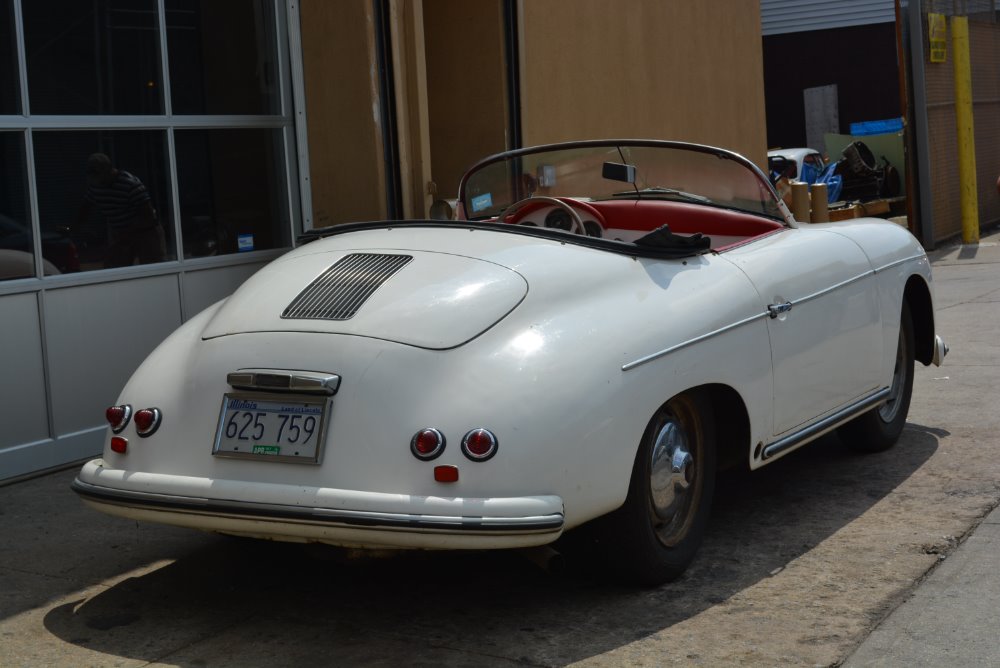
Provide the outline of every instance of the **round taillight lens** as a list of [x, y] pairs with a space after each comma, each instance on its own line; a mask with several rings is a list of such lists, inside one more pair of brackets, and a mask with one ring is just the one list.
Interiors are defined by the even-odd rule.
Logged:
[[117, 453], [122, 454], [126, 454], [128, 445], [128, 440], [125, 438], [116, 436], [111, 438], [110, 445], [111, 450]]
[[158, 408], [149, 408], [136, 411], [134, 417], [134, 421], [138, 435], [144, 437], [152, 435], [158, 428], [161, 422], [162, 414]]
[[464, 455], [471, 460], [476, 461], [485, 461], [491, 458], [496, 454], [498, 447], [498, 441], [494, 434], [488, 430], [483, 428], [477, 428], [468, 432], [463, 439], [461, 448]]
[[105, 416], [112, 429], [113, 433], [120, 433], [127, 425], [132, 416], [132, 407], [126, 404], [124, 405], [118, 405], [107, 408]]
[[446, 443], [444, 435], [438, 430], [434, 428], [425, 428], [416, 433], [411, 440], [410, 448], [413, 455], [419, 459], [426, 461], [434, 459], [443, 453]]

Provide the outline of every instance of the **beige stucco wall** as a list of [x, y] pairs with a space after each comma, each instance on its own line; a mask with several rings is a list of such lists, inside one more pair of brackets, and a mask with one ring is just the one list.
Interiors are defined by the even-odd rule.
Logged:
[[384, 218], [386, 209], [381, 120], [378, 113], [379, 97], [375, 49], [375, 33], [372, 5], [369, 0], [307, 0], [301, 3], [301, 36], [304, 68], [309, 164], [314, 226], [319, 227], [342, 222]]
[[503, 19], [501, 0], [423, 0], [423, 15], [425, 34], [431, 164], [431, 175], [437, 187], [437, 197], [456, 198], [459, 179], [470, 166], [487, 155], [505, 150], [507, 121]]
[[761, 165], [766, 164], [766, 138], [759, 0], [713, 0], [709, 3], [654, 0], [529, 0], [520, 2], [522, 139], [524, 145], [579, 139], [613, 137], [670, 139], [712, 144], [740, 152]]
[[[767, 163], [759, 0], [713, 0], [707, 3], [658, 0], [521, 0], [518, 4], [520, 54], [521, 145], [606, 137], [671, 139], [713, 144], [742, 153], [762, 166]], [[433, 196], [452, 197], [461, 173], [478, 159], [509, 147], [502, 3], [497, 0], [393, 0], [389, 11], [399, 143], [396, 147], [404, 215], [422, 217]], [[305, 0], [300, 4], [313, 221], [316, 226], [385, 216], [386, 178], [382, 139], [373, 6], [369, 0]]]

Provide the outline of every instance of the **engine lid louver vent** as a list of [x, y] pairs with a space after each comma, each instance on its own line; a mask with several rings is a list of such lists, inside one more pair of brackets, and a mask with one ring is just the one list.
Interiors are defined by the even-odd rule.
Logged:
[[280, 316], [284, 319], [304, 319], [347, 320], [354, 316], [361, 307], [381, 285], [412, 260], [412, 256], [374, 253], [354, 253], [345, 256], [331, 266], [302, 291], [285, 309]]

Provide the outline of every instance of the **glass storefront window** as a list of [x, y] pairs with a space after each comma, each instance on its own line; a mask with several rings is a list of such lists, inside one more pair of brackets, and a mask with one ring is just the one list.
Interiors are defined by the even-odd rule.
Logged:
[[15, 27], [12, 0], [0, 0], [0, 115], [20, 113], [20, 94], [19, 81], [17, 73], [17, 55], [15, 35]]
[[250, 115], [280, 114], [280, 89], [276, 63], [277, 52], [274, 4], [269, 0], [166, 0], [165, 7], [173, 114]]
[[[0, 132], [0, 280], [35, 276], [32, 233], [26, 195], [27, 187], [24, 148], [24, 134], [20, 132]], [[46, 267], [46, 274], [60, 273], [56, 267]], [[47, 243], [43, 237], [43, 247]], [[57, 239], [48, 243], [58, 243]]]
[[[159, 262], [176, 258], [170, 205], [171, 199], [166, 156], [166, 134], [160, 130], [103, 130], [99, 131], [34, 131], [33, 136], [34, 157], [41, 233], [44, 241], [47, 236], [60, 235], [75, 244], [79, 257], [79, 270], [88, 270]], [[58, 264], [57, 258], [51, 257], [43, 242], [43, 257]]]
[[30, 110], [33, 115], [163, 114], [163, 104], [156, 0], [31, 0], [22, 4], [27, 64]]
[[[0, 0], [0, 114], [7, 124], [0, 134], [0, 217], [8, 243], [29, 256], [28, 269], [17, 269], [18, 276], [36, 276], [38, 264], [48, 273], [66, 273], [288, 247], [292, 239], [285, 133], [293, 119], [282, 115], [278, 28], [282, 3], [267, 0]], [[28, 214], [28, 202], [37, 203], [37, 216]], [[15, 38], [23, 32], [23, 51]], [[27, 100], [18, 94], [26, 83]]]
[[281, 131], [276, 129], [215, 129], [209, 130], [176, 130], [175, 140], [180, 213], [185, 258], [278, 248], [290, 245], [286, 196], [283, 186], [285, 171]]

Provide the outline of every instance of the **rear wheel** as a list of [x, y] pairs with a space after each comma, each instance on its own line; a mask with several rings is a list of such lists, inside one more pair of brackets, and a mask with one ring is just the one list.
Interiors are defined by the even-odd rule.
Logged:
[[646, 429], [634, 463], [628, 495], [622, 507], [599, 521], [595, 528], [604, 559], [623, 580], [645, 585], [656, 585], [679, 577], [689, 565], [702, 541], [709, 514], [714, 489], [716, 456], [711, 408], [703, 394], [686, 392], [670, 400], [654, 415]]
[[908, 307], [904, 301], [901, 313], [900, 329], [893, 377], [889, 395], [885, 402], [841, 427], [838, 432], [842, 440], [853, 449], [864, 452], [876, 452], [886, 450], [896, 443], [905, 425], [911, 398], [914, 373], [914, 337], [912, 321]]

